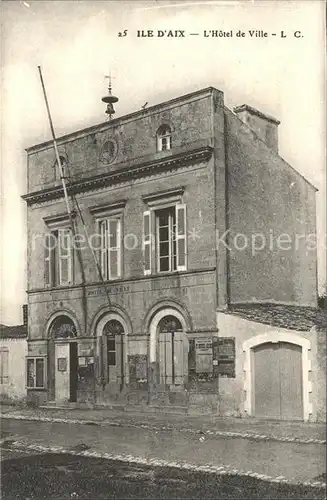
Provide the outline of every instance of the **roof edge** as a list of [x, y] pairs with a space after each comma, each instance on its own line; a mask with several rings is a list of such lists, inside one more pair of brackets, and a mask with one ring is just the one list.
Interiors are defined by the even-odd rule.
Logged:
[[[214, 92], [218, 92], [222, 93], [224, 92], [211, 86], [205, 88], [159, 103], [151, 106], [145, 109], [140, 110], [115, 118], [110, 121], [100, 123], [57, 137], [57, 141], [58, 145], [62, 144], [71, 139], [74, 139], [84, 135], [88, 135], [96, 131], [117, 126], [122, 121], [126, 121], [135, 118], [148, 115], [156, 111], [161, 108], [168, 107], [185, 100], [191, 100], [204, 97], [209, 96]], [[54, 140], [48, 140], [25, 148], [25, 151], [29, 154], [46, 148], [52, 144]]]
[[273, 117], [272, 116], [262, 112], [251, 106], [246, 104], [242, 104], [244, 105], [240, 105], [233, 108], [234, 113], [238, 113], [243, 111], [247, 111], [250, 113], [258, 116], [274, 123], [278, 126], [281, 122], [277, 119]]

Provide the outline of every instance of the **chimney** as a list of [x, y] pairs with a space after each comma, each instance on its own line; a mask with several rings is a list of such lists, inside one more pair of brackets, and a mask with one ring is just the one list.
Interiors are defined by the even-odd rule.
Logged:
[[21, 307], [23, 307], [23, 325], [27, 327], [28, 325], [28, 306], [29, 305], [25, 304]]
[[243, 105], [235, 107], [233, 111], [251, 130], [273, 150], [278, 154], [278, 126], [281, 122], [276, 119], [257, 110], [249, 105], [243, 104]]

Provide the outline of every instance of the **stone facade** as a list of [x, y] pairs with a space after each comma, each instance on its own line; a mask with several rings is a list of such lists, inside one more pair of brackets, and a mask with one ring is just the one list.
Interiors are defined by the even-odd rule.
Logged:
[[[222, 372], [219, 362], [219, 324], [216, 311], [226, 310], [231, 303], [273, 301], [308, 306], [316, 306], [316, 256], [302, 248], [276, 256], [269, 248], [264, 248], [253, 258], [248, 251], [231, 252], [217, 240], [228, 229], [248, 235], [264, 227], [281, 232], [296, 232], [295, 217], [300, 215], [305, 232], [314, 232], [314, 188], [284, 161], [224, 106], [223, 92], [208, 88], [58, 139], [58, 145], [73, 202], [74, 234], [85, 237], [80, 211], [89, 237], [98, 237], [102, 220], [113, 218], [120, 221], [120, 274], [111, 279], [100, 280], [91, 250], [83, 239], [70, 255], [71, 271], [69, 284], [48, 283], [50, 257], [43, 245], [48, 234], [69, 227], [53, 146], [50, 142], [28, 148], [28, 192], [24, 197], [27, 203], [29, 324], [28, 355], [31, 359], [43, 358], [45, 366], [43, 387], [28, 387], [28, 397], [39, 402], [68, 400], [103, 405], [119, 403], [148, 404], [157, 407], [171, 407], [224, 413], [220, 387]], [[164, 212], [175, 229], [169, 243], [170, 271], [160, 272], [158, 252], [161, 231], [158, 217]], [[224, 335], [228, 378], [235, 377], [231, 364], [235, 358], [228, 334]], [[158, 145], [158, 131], [169, 126], [171, 146], [163, 150]], [[144, 230], [147, 212], [151, 221], [149, 248]], [[109, 140], [111, 158], [104, 159], [102, 153]], [[100, 265], [102, 254], [98, 245], [94, 252]], [[148, 270], [145, 257], [146, 247], [152, 260]], [[117, 329], [108, 335], [104, 333], [109, 324]], [[179, 260], [185, 249], [185, 261]], [[274, 205], [273, 194], [279, 197]]]

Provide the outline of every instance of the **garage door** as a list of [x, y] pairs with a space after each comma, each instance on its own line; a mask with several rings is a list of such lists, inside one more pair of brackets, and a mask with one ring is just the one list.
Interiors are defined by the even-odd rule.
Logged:
[[254, 404], [255, 416], [276, 419], [302, 420], [303, 416], [302, 373], [302, 350], [301, 346], [284, 342], [277, 343], [266, 343], [256, 347], [253, 350]]

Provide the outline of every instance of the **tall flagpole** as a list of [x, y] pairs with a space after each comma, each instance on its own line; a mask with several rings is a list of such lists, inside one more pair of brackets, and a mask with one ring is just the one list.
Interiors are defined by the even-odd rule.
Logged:
[[[56, 157], [60, 172], [61, 179], [67, 208], [68, 215], [71, 223], [73, 232], [74, 230], [73, 219], [69, 201], [67, 188], [64, 174], [60, 158], [55, 134], [46, 92], [42, 74], [41, 68], [42, 67], [38, 66], [40, 77], [42, 87], [47, 110], [50, 125]], [[81, 220], [86, 239], [88, 243], [94, 259], [100, 279], [105, 289], [109, 305], [110, 305], [110, 300], [106, 289], [104, 280], [98, 260], [93, 247], [90, 245], [90, 241], [88, 232], [79, 206], [76, 200], [78, 210]]]
[[[60, 157], [56, 138], [52, 120], [48, 101], [44, 83], [42, 73], [41, 66], [38, 66], [39, 73], [43, 92], [48, 116], [55, 152], [56, 158], [60, 173], [68, 215], [73, 234], [75, 237], [75, 228], [72, 213], [70, 206], [66, 182]], [[96, 255], [94, 249], [90, 243], [89, 237], [80, 208], [75, 197], [77, 207], [81, 220], [85, 236], [93, 256], [100, 279], [104, 288], [109, 307], [111, 304], [109, 294], [102, 273], [101, 268]], [[80, 262], [82, 275], [84, 276], [82, 259], [80, 255]], [[99, 345], [97, 348], [99, 352], [99, 359], [101, 359], [101, 349]], [[85, 320], [86, 318], [86, 302], [84, 303], [85, 313]], [[102, 373], [102, 363], [100, 360], [101, 371]], [[85, 287], [85, 281], [82, 286]], [[97, 340], [102, 338], [98, 337]]]
[[60, 173], [60, 176], [62, 183], [67, 210], [67, 211], [72, 228], [74, 231], [72, 214], [70, 206], [67, 189], [66, 182], [61, 161], [59, 154], [55, 133], [52, 120], [48, 101], [42, 74], [41, 66], [38, 66], [39, 73], [43, 92], [49, 121], [55, 152], [56, 158]]

